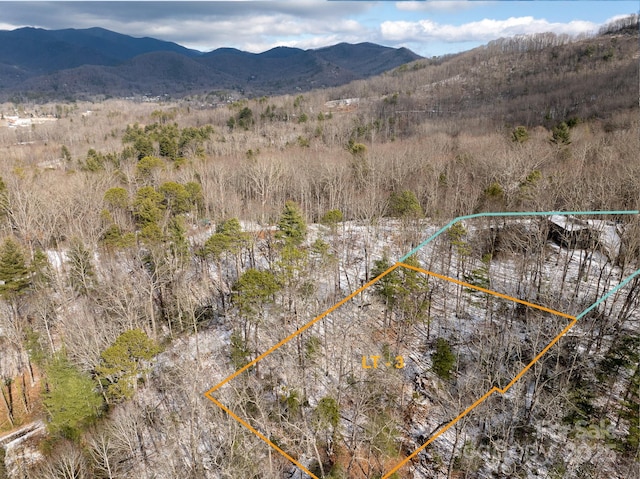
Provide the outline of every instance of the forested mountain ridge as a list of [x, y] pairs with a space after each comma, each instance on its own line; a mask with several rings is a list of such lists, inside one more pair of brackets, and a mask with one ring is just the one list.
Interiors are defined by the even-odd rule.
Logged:
[[54, 30], [26, 27], [10, 31], [0, 30], [0, 63], [14, 66], [32, 74], [49, 73], [86, 64], [99, 65], [113, 65], [142, 54], [160, 51], [172, 51], [190, 57], [200, 56], [200, 52], [182, 47], [174, 43], [148, 38], [136, 38], [100, 28]]
[[608, 112], [631, 108], [637, 103], [637, 80], [640, 76], [637, 16], [627, 18], [621, 29], [608, 32], [605, 27], [598, 36], [579, 39], [548, 33], [497, 40], [478, 48], [455, 55], [420, 60], [400, 67], [369, 82], [358, 92], [358, 81], [338, 90], [343, 97], [385, 95], [387, 101], [380, 105], [380, 110], [402, 112], [397, 119], [413, 121], [428, 118], [475, 118], [483, 116], [508, 125], [520, 124], [528, 126], [541, 125], [549, 127], [564, 119], [575, 118], [607, 118]]
[[[0, 104], [0, 432], [21, 435], [0, 440], [0, 477], [37, 479], [72, 478], [304, 478], [293, 464], [204, 397], [203, 393], [384, 271], [453, 218], [478, 212], [632, 210], [640, 209], [640, 123], [636, 91], [628, 82], [600, 84], [596, 109], [565, 109], [590, 92], [576, 79], [624, 76], [637, 52], [637, 30], [624, 28], [573, 43], [551, 36], [499, 42], [466, 55], [467, 69], [460, 58], [421, 60], [370, 80], [292, 95], [240, 99], [221, 107], [211, 104], [209, 94], [189, 96], [180, 101], [24, 102]], [[395, 270], [214, 393], [215, 397], [320, 478], [378, 479], [493, 386], [502, 388], [568, 324], [567, 319], [481, 292], [481, 287], [574, 316], [580, 314], [640, 268], [639, 217], [632, 214], [559, 218], [477, 219], [456, 224], [404, 263], [465, 282], [460, 285], [404, 267]], [[639, 461], [640, 353], [640, 277], [636, 277], [586, 314], [505, 395], [493, 395], [391, 477], [433, 479], [504, 477], [570, 479], [635, 477]], [[488, 99], [515, 86], [518, 74], [495, 90], [477, 91], [493, 66], [498, 73], [515, 58], [532, 73], [523, 77], [545, 79], [533, 63], [556, 56], [565, 59], [547, 72], [552, 89], [526, 98], [536, 107], [522, 110], [520, 95], [488, 108]], [[364, 369], [362, 357], [380, 356], [379, 369]], [[453, 102], [457, 95], [463, 107], [433, 110], [427, 106]], [[275, 59], [298, 53], [279, 48], [269, 53]]]
[[229, 90], [254, 95], [285, 93], [344, 84], [355, 79], [367, 78], [421, 57], [404, 48], [396, 49], [365, 43], [357, 45], [342, 44], [317, 50], [277, 49], [258, 54], [223, 48], [206, 53], [188, 49], [174, 43], [148, 38], [136, 38], [100, 28], [55, 30], [23, 28], [11, 31], [0, 31], [0, 94], [5, 97], [51, 99], [89, 99], [108, 96], [163, 95], [180, 96], [214, 90]]

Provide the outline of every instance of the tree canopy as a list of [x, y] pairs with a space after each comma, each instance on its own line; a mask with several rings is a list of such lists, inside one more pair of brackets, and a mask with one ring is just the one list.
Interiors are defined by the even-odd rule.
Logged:
[[51, 433], [69, 439], [77, 439], [84, 428], [90, 425], [100, 415], [103, 401], [99, 393], [95, 389], [96, 384], [92, 381], [90, 377], [76, 369], [65, 356], [59, 354], [55, 356], [45, 369], [46, 373], [48, 388], [44, 395], [44, 405], [49, 417], [48, 428]]
[[238, 306], [240, 311], [243, 316], [254, 316], [264, 304], [271, 302], [271, 298], [280, 288], [275, 276], [272, 272], [264, 270], [260, 270], [253, 268], [246, 270], [234, 285], [233, 290], [237, 293], [234, 297], [234, 303]]
[[0, 247], [0, 296], [6, 299], [22, 292], [31, 284], [30, 271], [26, 264], [24, 256], [18, 243], [11, 238], [7, 238]]
[[124, 332], [117, 338], [113, 345], [104, 350], [101, 355], [101, 364], [95, 369], [98, 377], [106, 387], [107, 398], [118, 401], [130, 398], [134, 393], [138, 379], [138, 375], [145, 371], [145, 362], [149, 361], [161, 351], [160, 347], [140, 329], [132, 329]]
[[306, 237], [307, 230], [307, 226], [300, 209], [296, 203], [292, 201], [287, 201], [282, 212], [277, 225], [278, 229], [277, 238], [282, 239], [287, 243], [295, 245], [298, 245], [302, 243]]

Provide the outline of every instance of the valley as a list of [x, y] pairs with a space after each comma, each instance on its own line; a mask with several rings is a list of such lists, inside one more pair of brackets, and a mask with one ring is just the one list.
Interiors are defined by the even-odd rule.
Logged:
[[[372, 77], [302, 91], [295, 81], [274, 90], [209, 89], [123, 98], [79, 94], [78, 98], [14, 96], [0, 106], [0, 478], [296, 478], [301, 479], [630, 478], [638, 472], [640, 357], [640, 188], [637, 31], [623, 21], [591, 38], [572, 39], [547, 34], [500, 41], [457, 55], [403, 62], [383, 71], [362, 60]], [[267, 56], [280, 60], [303, 53], [277, 49]], [[340, 47], [324, 51], [326, 62], [338, 62]]]

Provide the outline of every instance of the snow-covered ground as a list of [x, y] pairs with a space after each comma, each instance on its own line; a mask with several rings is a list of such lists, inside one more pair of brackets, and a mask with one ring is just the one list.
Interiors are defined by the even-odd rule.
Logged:
[[37, 421], [26, 425], [11, 433], [4, 436], [0, 436], [0, 447], [5, 447], [5, 456], [4, 461], [6, 470], [9, 478], [14, 478], [23, 477], [22, 471], [26, 470], [32, 465], [42, 460], [43, 456], [39, 448], [38, 442], [45, 436], [45, 424], [41, 421]]
[[[246, 401], [244, 387], [249, 383], [254, 391], [263, 391], [260, 406], [268, 410], [296, 392], [302, 395], [307, 421], [323, 397], [341, 397], [340, 432], [347, 438], [367, 428], [369, 405], [362, 401], [371, 393], [364, 386], [374, 379], [384, 386], [383, 399], [404, 409], [389, 414], [398, 422], [405, 441], [414, 449], [496, 384], [501, 388], [567, 325], [568, 319], [518, 308], [513, 302], [469, 290], [441, 279], [429, 278], [430, 321], [414, 325], [401, 335], [383, 327], [386, 307], [373, 287], [349, 301], [260, 362], [252, 373], [232, 380], [213, 395], [232, 408]], [[545, 240], [529, 254], [502, 253], [487, 261], [479, 244], [487, 222], [466, 221], [466, 249], [451, 245], [445, 232], [416, 254], [422, 268], [465, 281], [488, 281], [490, 289], [576, 316], [623, 279], [621, 270], [604, 251], [570, 250]], [[312, 266], [298, 280], [313, 285], [311, 297], [297, 297], [293, 308], [282, 298], [266, 309], [257, 326], [249, 326], [250, 355], [256, 357], [373, 278], [374, 262], [386, 257], [390, 265], [440, 228], [426, 220], [417, 226], [382, 219], [376, 224], [344, 222], [333, 231], [323, 225], [309, 225], [306, 245]], [[212, 436], [195, 448], [209, 458], [213, 442], [224, 445], [226, 438], [210, 431], [206, 421], [221, 421], [214, 406], [202, 394], [234, 372], [229, 360], [232, 331], [240, 328], [241, 320], [232, 308], [226, 316], [198, 326], [198, 332], [181, 335], [159, 356], [150, 375], [150, 387], [141, 389], [136, 400], [139, 408], [153, 409], [172, 426], [151, 432], [142, 440], [147, 449], [159, 451], [151, 463], [160, 464], [162, 456], [192, 449], [193, 427]], [[551, 464], [543, 455], [560, 454], [563, 441], [566, 445], [569, 425], [534, 423], [539, 451], [517, 449], [503, 439], [491, 438], [491, 446], [471, 451], [465, 441], [478, 442], [485, 434], [485, 427], [496, 430], [536, 404], [540, 392], [535, 386], [539, 371], [534, 368], [504, 395], [495, 394], [460, 424], [466, 424], [461, 436], [457, 437], [455, 426], [439, 436], [412, 467], [414, 479], [444, 478], [452, 456], [464, 454], [481, 459], [483, 465], [473, 477], [550, 477]], [[451, 385], [442, 381], [432, 370], [435, 338], [447, 338], [456, 353], [457, 363]], [[406, 359], [403, 371], [368, 371], [362, 369], [361, 356], [380, 355], [385, 344]], [[243, 229], [255, 234], [253, 266], [266, 269], [270, 264], [264, 245], [276, 228], [243, 222]], [[265, 417], [255, 426], [266, 433], [291, 434], [280, 439], [301, 449], [294, 451], [306, 465], [316, 458], [294, 439], [298, 433]], [[610, 452], [599, 452], [592, 446], [569, 441], [567, 468], [584, 463], [595, 453], [604, 461], [612, 461]], [[236, 258], [223, 259], [221, 279], [217, 265], [210, 264], [206, 273], [214, 283], [231, 282], [236, 274]], [[620, 236], [615, 224], [589, 220], [589, 226], [601, 230], [609, 252], [620, 250]], [[615, 318], [628, 291], [627, 286], [598, 308]], [[310, 251], [316, 238], [328, 242], [332, 262]], [[196, 231], [191, 237], [193, 244], [201, 244], [216, 230], [213, 226]], [[63, 267], [64, 253], [51, 251], [47, 254], [56, 271]], [[318, 338], [320, 345], [314, 356], [305, 357], [304, 350], [311, 338]], [[539, 222], [530, 219], [512, 221], [535, 232]], [[567, 335], [579, 339], [587, 336], [580, 323]], [[206, 459], [207, 477], [216, 477], [214, 459]], [[529, 454], [526, 471], [516, 470], [524, 454]], [[250, 252], [244, 253], [240, 263], [250, 266]], [[157, 471], [157, 477], [171, 477], [170, 470]], [[580, 343], [575, 351], [587, 354]], [[200, 413], [201, 421], [189, 422]], [[632, 313], [637, 322], [637, 305]], [[391, 329], [402, 326], [396, 321]]]

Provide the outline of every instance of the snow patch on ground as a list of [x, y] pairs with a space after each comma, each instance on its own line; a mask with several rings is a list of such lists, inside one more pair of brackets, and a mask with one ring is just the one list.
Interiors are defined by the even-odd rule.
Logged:
[[4, 445], [5, 451], [5, 465], [9, 478], [18, 478], [23, 476], [21, 471], [41, 461], [44, 457], [38, 447], [39, 440], [45, 436], [46, 432], [45, 424], [41, 421], [37, 421], [23, 427], [16, 431], [6, 436], [0, 438], [0, 448]]

